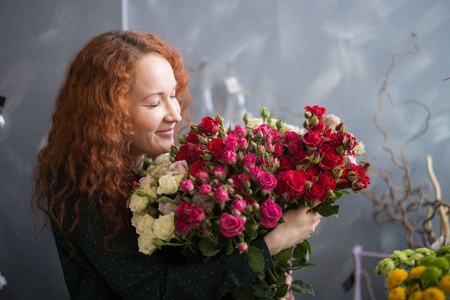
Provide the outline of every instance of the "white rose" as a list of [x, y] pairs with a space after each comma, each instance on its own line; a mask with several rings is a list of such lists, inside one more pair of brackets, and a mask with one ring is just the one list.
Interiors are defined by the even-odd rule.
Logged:
[[174, 177], [173, 178], [172, 173], [169, 173], [159, 178], [159, 185], [157, 189], [157, 193], [160, 194], [168, 194], [168, 195], [176, 193], [178, 190], [179, 185], [176, 181]]
[[168, 164], [170, 161], [170, 157], [168, 153], [164, 153], [166, 154], [162, 154], [155, 158], [154, 162], [156, 165], [163, 164], [167, 162]]
[[157, 249], [155, 245], [153, 244], [154, 236], [153, 231], [149, 229], [148, 229], [139, 236], [138, 240], [139, 252], [149, 255], [151, 255]]
[[333, 130], [337, 127], [336, 126], [340, 124], [341, 122], [340, 118], [332, 114], [328, 115], [327, 115], [324, 120], [323, 123], [328, 126]]
[[359, 156], [365, 153], [365, 149], [364, 151], [365, 146], [364, 146], [363, 142], [358, 142], [358, 145], [354, 147], [355, 155], [358, 156]]
[[149, 185], [150, 184], [146, 184], [140, 187], [145, 190], [153, 199], [148, 202], [153, 203], [156, 199], [157, 197], [156, 188]]
[[143, 211], [146, 207], [148, 203], [148, 198], [146, 197], [142, 197], [135, 194], [133, 194], [130, 200], [129, 207], [132, 212], [137, 212], [139, 213]]
[[262, 119], [257, 118], [253, 118], [248, 120], [247, 127], [251, 129], [255, 129], [259, 127], [259, 126], [263, 124], [263, 123]]
[[281, 132], [289, 131], [294, 132], [298, 134], [303, 134], [305, 130], [302, 128], [297, 127], [292, 125], [287, 124], [283, 124], [282, 129], [281, 127]]
[[[138, 220], [135, 227], [136, 227], [136, 232], [139, 234], [141, 234], [147, 230], [151, 230], [155, 221], [155, 219], [149, 215], [147, 214], [146, 214], [142, 216]], [[132, 223], [133, 225], [133, 220]]]
[[153, 224], [153, 229], [154, 237], [161, 240], [168, 241], [173, 237], [174, 237], [175, 226], [174, 219], [174, 212], [170, 212], [169, 214], [162, 216], [155, 220]]

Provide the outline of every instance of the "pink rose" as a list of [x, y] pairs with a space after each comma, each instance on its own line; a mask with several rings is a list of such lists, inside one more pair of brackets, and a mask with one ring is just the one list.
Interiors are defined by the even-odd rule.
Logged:
[[227, 150], [223, 152], [221, 156], [221, 160], [226, 163], [229, 164], [235, 163], [237, 159], [236, 157], [236, 153], [235, 152], [230, 150]]
[[245, 155], [242, 161], [242, 166], [250, 169], [254, 167], [256, 162], [256, 159], [254, 155], [250, 154], [246, 155]]
[[244, 138], [240, 138], [237, 140], [238, 146], [241, 149], [247, 149], [248, 147], [248, 143], [246, 139]]
[[263, 217], [261, 221], [261, 224], [266, 227], [271, 228], [275, 227], [282, 215], [282, 211], [280, 206], [270, 200], [266, 200], [261, 206], [260, 211]]
[[232, 208], [237, 210], [241, 212], [243, 212], [245, 209], [246, 205], [245, 201], [240, 199], [237, 199], [232, 202]]
[[252, 167], [254, 168], [250, 168], [250, 174], [251, 178], [253, 178], [255, 180], [259, 180], [260, 177], [262, 173], [262, 170], [258, 167]]
[[189, 193], [194, 187], [194, 186], [193, 182], [189, 179], [180, 182], [180, 189], [185, 193]]
[[229, 135], [225, 138], [224, 143], [225, 147], [227, 150], [236, 151], [236, 150], [238, 146], [237, 140], [236, 136], [231, 134], [232, 135]]
[[204, 195], [206, 195], [212, 191], [210, 190], [212, 190], [210, 185], [206, 183], [203, 183], [200, 187], [200, 192]]
[[273, 190], [275, 187], [277, 183], [277, 181], [275, 177], [270, 173], [266, 172], [263, 172], [260, 177], [259, 180], [259, 182], [263, 189], [263, 191], [267, 192]]
[[186, 221], [193, 227], [191, 228], [196, 228], [200, 225], [198, 224], [203, 221], [205, 217], [205, 213], [204, 213], [203, 209], [200, 208], [196, 206], [192, 205], [192, 206], [189, 211], [189, 212], [185, 217]]
[[226, 176], [226, 165], [217, 165], [212, 171], [212, 173], [216, 178], [220, 179], [224, 179]]
[[190, 225], [184, 219], [184, 218], [177, 216], [175, 219], [175, 224], [176, 230], [179, 234], [183, 234], [187, 233], [192, 229]]
[[274, 150], [272, 155], [276, 157], [280, 157], [283, 153], [284, 152], [283, 145], [280, 143], [276, 143], [274, 146]]
[[225, 202], [228, 198], [228, 192], [222, 187], [220, 187], [214, 190], [214, 200], [219, 203], [221, 204]]
[[245, 227], [245, 222], [243, 218], [242, 217], [238, 217], [228, 213], [224, 213], [221, 217], [221, 233], [226, 237], [233, 237], [237, 235], [243, 231]]
[[234, 134], [238, 137], [244, 137], [246, 134], [246, 128], [240, 125], [236, 125], [234, 132]]

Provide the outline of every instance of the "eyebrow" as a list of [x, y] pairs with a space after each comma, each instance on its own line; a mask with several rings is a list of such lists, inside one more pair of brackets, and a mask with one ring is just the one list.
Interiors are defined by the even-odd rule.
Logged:
[[[155, 92], [148, 94], [145, 96], [140, 100], [139, 101], [141, 102], [152, 96], [157, 95], [162, 95], [166, 92], [161, 91], [159, 92]], [[176, 90], [178, 84], [176, 82], [175, 85], [172, 90]]]

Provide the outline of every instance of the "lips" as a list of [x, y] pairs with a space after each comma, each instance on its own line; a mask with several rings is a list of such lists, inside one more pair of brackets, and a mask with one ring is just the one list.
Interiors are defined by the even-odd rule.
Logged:
[[174, 129], [172, 128], [168, 128], [166, 129], [162, 129], [155, 132], [156, 134], [166, 136], [173, 136], [174, 134]]

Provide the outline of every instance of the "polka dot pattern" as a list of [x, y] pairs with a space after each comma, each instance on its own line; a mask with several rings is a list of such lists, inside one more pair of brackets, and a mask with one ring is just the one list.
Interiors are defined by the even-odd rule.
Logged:
[[[227, 292], [234, 291], [259, 275], [252, 270], [248, 264], [247, 256], [236, 251], [229, 255], [219, 254], [206, 263], [191, 263], [187, 264], [178, 247], [167, 247], [149, 256], [139, 253], [137, 245], [137, 234], [133, 231], [124, 231], [113, 239], [108, 245], [113, 251], [104, 250], [103, 239], [106, 231], [103, 216], [88, 205], [84, 200], [80, 206], [80, 221], [70, 236], [74, 248], [73, 252], [61, 233], [52, 223], [53, 231], [66, 282], [71, 299], [219, 299]], [[250, 244], [262, 250], [265, 260], [265, 270], [274, 264], [263, 239], [256, 239]], [[75, 217], [73, 210], [69, 207], [80, 195], [76, 193], [69, 199], [64, 226], [68, 228]]]

